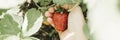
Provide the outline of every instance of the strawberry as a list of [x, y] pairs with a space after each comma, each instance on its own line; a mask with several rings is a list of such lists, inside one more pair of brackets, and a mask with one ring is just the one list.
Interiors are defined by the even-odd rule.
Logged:
[[68, 19], [68, 12], [65, 12], [61, 11], [63, 12], [56, 11], [53, 15], [53, 17], [52, 17], [56, 30], [64, 32], [62, 31], [65, 31], [67, 29]]

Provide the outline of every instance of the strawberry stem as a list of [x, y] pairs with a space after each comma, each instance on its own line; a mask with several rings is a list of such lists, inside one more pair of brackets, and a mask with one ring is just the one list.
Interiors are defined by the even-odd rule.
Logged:
[[58, 12], [62, 12], [60, 13], [69, 12], [67, 10], [61, 7], [60, 7], [55, 11]]

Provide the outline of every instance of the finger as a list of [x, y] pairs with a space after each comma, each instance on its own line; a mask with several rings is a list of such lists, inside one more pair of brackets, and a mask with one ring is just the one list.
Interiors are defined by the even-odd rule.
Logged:
[[47, 18], [47, 20], [54, 28], [54, 24], [52, 18]]
[[51, 7], [47, 10], [51, 13], [54, 13], [55, 10], [54, 7]]
[[52, 13], [51, 13], [48, 11], [46, 11], [45, 14], [46, 17], [52, 17]]
[[[68, 29], [72, 31], [74, 31], [77, 32], [75, 31], [80, 32], [81, 29], [81, 32], [84, 26], [85, 21], [84, 18], [81, 8], [78, 6], [76, 6], [76, 7], [72, 9], [73, 10], [69, 13], [68, 20]], [[73, 26], [74, 26], [74, 27], [73, 28]]]
[[49, 25], [51, 24], [47, 21], [43, 21], [43, 24], [48, 25]]

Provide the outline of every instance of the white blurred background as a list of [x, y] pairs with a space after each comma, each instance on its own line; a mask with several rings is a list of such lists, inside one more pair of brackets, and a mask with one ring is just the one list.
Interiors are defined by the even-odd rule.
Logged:
[[88, 25], [90, 29], [90, 33], [94, 35], [94, 40], [120, 40], [120, 12], [118, 8], [119, 8], [118, 5], [118, 1], [120, 0], [84, 0], [85, 3], [87, 3], [88, 11], [87, 15], [88, 13], [87, 17], [88, 15], [87, 19], [88, 17], [88, 24], [90, 25]]

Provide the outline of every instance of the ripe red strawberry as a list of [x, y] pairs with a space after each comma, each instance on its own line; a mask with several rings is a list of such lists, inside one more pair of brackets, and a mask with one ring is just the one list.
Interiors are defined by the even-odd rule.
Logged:
[[53, 20], [56, 30], [64, 32], [62, 31], [65, 31], [67, 29], [68, 19], [68, 12], [56, 12], [54, 13], [52, 19], [53, 17]]

